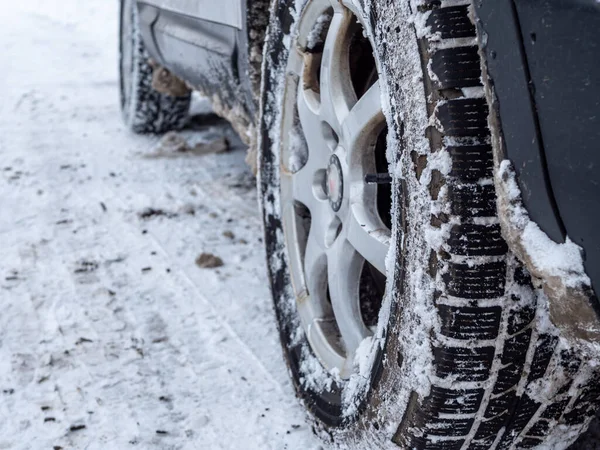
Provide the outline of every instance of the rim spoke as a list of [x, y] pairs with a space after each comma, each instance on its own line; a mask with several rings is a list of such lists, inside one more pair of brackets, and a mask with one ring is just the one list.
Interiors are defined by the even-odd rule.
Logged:
[[327, 365], [334, 367], [341, 367], [344, 363], [344, 356], [332, 345], [330, 333], [334, 322], [331, 308], [327, 300], [327, 278], [325, 249], [319, 243], [318, 236], [315, 236], [314, 226], [307, 241], [304, 264], [304, 286], [297, 298], [297, 306], [300, 317], [306, 331], [307, 337], [313, 349], [317, 349], [318, 357]]
[[321, 130], [322, 128], [322, 123], [318, 114], [314, 112], [307, 102], [306, 95], [311, 95], [299, 88], [297, 104], [298, 106], [298, 114], [300, 122], [308, 147], [308, 160], [304, 168], [312, 168], [313, 172], [319, 169], [325, 167], [330, 156], [328, 149], [324, 141]]
[[288, 62], [288, 73], [292, 73], [300, 77], [302, 76], [303, 70], [304, 61], [303, 54], [296, 48], [291, 48], [289, 53]]
[[326, 316], [323, 306], [327, 303], [326, 295], [327, 289], [327, 278], [326, 267], [327, 263], [325, 249], [321, 239], [320, 226], [312, 225], [307, 242], [304, 261], [305, 287], [309, 295], [313, 318], [325, 318]]
[[314, 173], [311, 172], [309, 168], [306, 166], [299, 171], [290, 176], [291, 189], [290, 193], [293, 199], [299, 201], [312, 211], [315, 207], [315, 203], [320, 201], [315, 196], [312, 189], [312, 184], [314, 177]]
[[349, 36], [351, 20], [351, 14], [345, 10], [334, 14], [325, 43], [322, 60], [320, 85], [321, 97], [321, 116], [323, 120], [327, 121], [337, 134], [341, 133], [341, 122], [356, 101], [356, 96], [353, 89], [349, 69]]
[[386, 275], [386, 266], [385, 261], [390, 245], [390, 232], [381, 221], [378, 217], [374, 217], [374, 213], [369, 213], [360, 205], [353, 205], [348, 227], [347, 239], [352, 246], [361, 256], [378, 270], [381, 274]]
[[297, 297], [305, 295], [306, 288], [304, 280], [304, 273], [302, 269], [303, 260], [301, 250], [303, 246], [303, 239], [306, 235], [303, 222], [298, 219], [295, 206], [293, 202], [287, 202], [283, 207], [283, 214], [282, 216], [288, 257], [290, 262], [289, 266], [293, 288]]
[[363, 323], [361, 315], [359, 292], [360, 277], [364, 261], [351, 245], [343, 239], [338, 239], [334, 245], [327, 251], [327, 258], [329, 290], [333, 311], [346, 348], [347, 356], [351, 356], [359, 346], [362, 340], [371, 334], [367, 327]]
[[317, 353], [322, 362], [331, 366], [329, 367], [343, 367], [344, 365], [345, 359], [339, 346], [333, 346], [331, 340], [332, 336], [335, 332], [335, 320], [331, 318], [329, 319], [314, 319], [308, 327], [307, 336], [312, 347], [318, 349]]
[[314, 113], [306, 101], [305, 94], [300, 90], [298, 94], [298, 113], [308, 148], [308, 159], [302, 168], [291, 175], [292, 183], [291, 195], [297, 200], [301, 202], [312, 211], [320, 206], [317, 206], [324, 201], [316, 198], [313, 192], [313, 185], [317, 171], [324, 170], [330, 157], [330, 153], [321, 135], [321, 122], [317, 114]]
[[385, 118], [382, 112], [379, 82], [378, 80], [359, 100], [352, 108], [343, 123], [342, 130], [342, 139], [346, 146], [350, 160], [360, 158], [360, 154], [362, 149], [368, 148], [368, 144], [373, 142], [378, 134], [385, 125]]
[[284, 203], [284, 207], [293, 204], [294, 200], [299, 202], [309, 209], [313, 223], [318, 225], [323, 230], [315, 230], [314, 233], [318, 233], [321, 238], [319, 242], [324, 243], [324, 239], [326, 227], [332, 222], [334, 215], [327, 201], [318, 199], [313, 192], [312, 184], [314, 176], [306, 167], [293, 174], [281, 171], [281, 187], [282, 199], [285, 199]]
[[[328, 0], [329, 5], [335, 10], [333, 11], [343, 11], [342, 1], [341, 3], [340, 0]], [[345, 3], [348, 1], [341, 0]]]

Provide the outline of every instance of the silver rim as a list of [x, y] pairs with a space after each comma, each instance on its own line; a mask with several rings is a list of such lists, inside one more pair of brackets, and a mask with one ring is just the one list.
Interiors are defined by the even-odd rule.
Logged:
[[[354, 358], [361, 343], [372, 334], [376, 324], [365, 318], [366, 303], [380, 304], [385, 288], [386, 261], [390, 239], [390, 224], [384, 222], [379, 204], [382, 188], [365, 182], [365, 176], [378, 171], [376, 152], [381, 152], [381, 137], [386, 125], [382, 109], [377, 71], [372, 54], [366, 55], [372, 66], [353, 60], [364, 33], [359, 21], [347, 6], [334, 0], [312, 0], [301, 16], [296, 42], [290, 50], [287, 72], [282, 124], [281, 204], [291, 276], [301, 322], [312, 349], [325, 367], [345, 378], [353, 372]], [[368, 278], [379, 280], [379, 289], [369, 289], [365, 284], [374, 285]]]

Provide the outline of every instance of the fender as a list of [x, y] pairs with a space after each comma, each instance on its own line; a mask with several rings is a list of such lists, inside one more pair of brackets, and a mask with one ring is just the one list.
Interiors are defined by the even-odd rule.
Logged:
[[600, 51], [600, 3], [595, 0], [496, 0], [475, 2], [474, 10], [485, 59], [488, 80], [494, 95], [495, 112], [502, 133], [502, 147], [496, 149], [498, 160], [509, 159], [513, 162], [523, 201], [531, 219], [555, 242], [564, 243], [567, 237], [583, 249], [585, 269], [597, 293], [600, 288], [600, 235], [596, 232], [600, 221], [600, 153], [597, 146], [600, 141], [600, 66], [597, 58]]

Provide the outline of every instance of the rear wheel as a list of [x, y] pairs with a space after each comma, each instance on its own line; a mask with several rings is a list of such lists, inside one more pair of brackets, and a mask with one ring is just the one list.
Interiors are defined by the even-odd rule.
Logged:
[[174, 96], [158, 92], [152, 86], [153, 69], [139, 31], [138, 18], [138, 13], [135, 0], [121, 0], [120, 33], [119, 39], [120, 49], [120, 59], [119, 64], [121, 109], [125, 123], [133, 131], [137, 133], [161, 133], [182, 127], [187, 117], [191, 100], [191, 93], [181, 96]]
[[580, 343], [566, 342], [548, 322], [546, 299], [504, 243], [496, 213], [492, 153], [477, 38], [468, 5], [439, 7], [439, 2], [425, 2], [414, 14], [405, 3], [373, 0], [367, 10], [352, 1], [311, 0], [294, 12], [296, 2], [277, 2], [267, 42], [259, 142], [259, 172], [270, 279], [283, 347], [298, 393], [327, 436], [365, 448], [470, 449], [527, 448], [544, 443], [563, 449], [588, 426], [600, 393], [597, 375]]

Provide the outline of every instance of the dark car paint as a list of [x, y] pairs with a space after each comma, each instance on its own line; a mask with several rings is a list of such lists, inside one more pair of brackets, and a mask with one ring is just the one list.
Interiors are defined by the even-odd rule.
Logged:
[[556, 242], [564, 242], [566, 236], [584, 249], [585, 267], [595, 287], [600, 288], [600, 234], [596, 233], [600, 211], [600, 66], [600, 4], [595, 0], [495, 0], [476, 2], [476, 10], [480, 34], [484, 37], [487, 66], [497, 99], [506, 156], [514, 162], [525, 204], [532, 219]]
[[[515, 164], [524, 201], [532, 219], [556, 242], [564, 242], [566, 235], [586, 250], [585, 262], [588, 273], [597, 287], [600, 282], [600, 235], [594, 233], [600, 208], [600, 171], [596, 170], [600, 162], [600, 67], [597, 61], [600, 48], [600, 3], [595, 0], [476, 0], [474, 10], [487, 61], [488, 75], [492, 81], [497, 99], [506, 155]], [[138, 1], [143, 37], [152, 57], [184, 79], [218, 101], [224, 108], [245, 115], [248, 122], [255, 120], [257, 105], [249, 77], [248, 26], [242, 29], [158, 9], [142, 2]], [[247, 6], [244, 0], [242, 10], [245, 24]]]
[[587, 272], [593, 280], [600, 280], [600, 235], [597, 228], [600, 213], [600, 4], [595, 0], [556, 0], [552, 2], [542, 2], [542, 7], [534, 9], [528, 2], [518, 3], [517, 8], [524, 36], [530, 37], [524, 40], [530, 71], [550, 181], [560, 216], [570, 239], [586, 250], [585, 260]]

